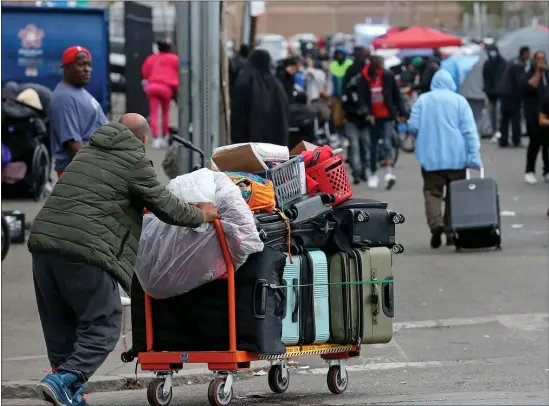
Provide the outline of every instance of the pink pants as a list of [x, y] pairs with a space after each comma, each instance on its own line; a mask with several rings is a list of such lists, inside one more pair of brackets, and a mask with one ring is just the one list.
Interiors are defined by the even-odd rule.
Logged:
[[146, 89], [146, 94], [149, 102], [150, 114], [150, 122], [152, 134], [155, 139], [159, 134], [159, 128], [158, 117], [159, 109], [161, 106], [162, 112], [162, 131], [161, 135], [165, 136], [169, 134], [169, 114], [170, 104], [173, 93], [171, 87], [160, 83], [148, 83]]

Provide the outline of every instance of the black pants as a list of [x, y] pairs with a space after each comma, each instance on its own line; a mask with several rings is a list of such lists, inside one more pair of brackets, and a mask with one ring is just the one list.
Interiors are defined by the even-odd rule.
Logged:
[[526, 173], [535, 173], [537, 157], [540, 149], [542, 150], [543, 171], [544, 176], [549, 173], [549, 138], [548, 134], [544, 134], [538, 123], [530, 121], [531, 122], [527, 122], [527, 128], [529, 139], [529, 143], [527, 151]]
[[70, 373], [78, 376], [78, 382], [83, 384], [95, 373], [115, 347], [120, 335], [122, 310], [118, 284], [108, 273], [94, 266], [70, 262], [56, 255], [49, 254], [33, 253], [33, 274], [38, 308], [50, 363], [59, 373]]
[[502, 109], [501, 114], [500, 130], [501, 134], [500, 142], [500, 146], [507, 146], [509, 143], [509, 124], [511, 124], [512, 130], [512, 141], [514, 145], [519, 145], [521, 138], [521, 111], [520, 106], [513, 110]]

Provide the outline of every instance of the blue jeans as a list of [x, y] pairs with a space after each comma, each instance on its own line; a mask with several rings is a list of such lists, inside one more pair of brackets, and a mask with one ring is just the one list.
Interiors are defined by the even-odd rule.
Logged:
[[[370, 158], [370, 168], [373, 175], [377, 171], [379, 158], [377, 153], [381, 153], [381, 158], [390, 165], [393, 156], [392, 143], [394, 123], [390, 118], [385, 120], [380, 120], [375, 122], [370, 134], [371, 139]], [[380, 151], [379, 144], [380, 140], [383, 140], [383, 145]]]
[[367, 126], [359, 126], [351, 122], [346, 122], [345, 127], [345, 132], [350, 144], [351, 161], [351, 165], [354, 177], [357, 178], [365, 176], [365, 172], [368, 166], [368, 152], [370, 145], [369, 132]]

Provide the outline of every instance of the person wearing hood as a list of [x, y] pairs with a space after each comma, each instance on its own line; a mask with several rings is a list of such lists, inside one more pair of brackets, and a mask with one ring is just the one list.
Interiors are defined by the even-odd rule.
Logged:
[[521, 128], [522, 108], [521, 80], [525, 74], [526, 66], [527, 62], [530, 58], [531, 49], [527, 46], [522, 46], [519, 51], [519, 57], [507, 64], [503, 76], [500, 86], [501, 102], [501, 114], [500, 129], [501, 137], [499, 140], [499, 146], [504, 148], [509, 146], [509, 125], [511, 125], [512, 135], [512, 142], [515, 147], [521, 146], [521, 140], [522, 132]]
[[431, 88], [431, 83], [434, 75], [440, 68], [440, 61], [438, 61], [434, 58], [426, 62], [422, 57], [415, 57], [412, 61], [412, 65], [415, 70], [420, 76], [420, 80], [418, 84], [412, 86], [412, 90], [420, 94], [429, 92]]
[[[449, 228], [448, 184], [453, 181], [466, 178], [466, 168], [479, 169], [483, 166], [480, 154], [480, 141], [472, 110], [467, 100], [456, 92], [456, 86], [451, 74], [442, 68], [434, 75], [431, 85], [431, 91], [421, 95], [413, 106], [408, 124], [409, 130], [416, 139], [416, 155], [421, 166], [427, 223], [431, 231], [431, 248], [440, 248], [442, 235], [446, 233], [448, 246], [453, 244]], [[443, 216], [442, 211], [443, 197], [446, 186], [446, 204]]]
[[332, 118], [334, 127], [340, 136], [343, 136], [345, 122], [343, 109], [342, 108], [341, 99], [343, 88], [343, 82], [347, 69], [352, 65], [353, 61], [349, 58], [346, 49], [342, 46], [337, 46], [334, 53], [334, 59], [330, 64], [329, 68], [332, 103]]
[[220, 216], [212, 203], [200, 203], [194, 206], [176, 197], [158, 179], [151, 161], [145, 154], [145, 147], [150, 129], [145, 117], [131, 113], [123, 116], [118, 123], [103, 125], [91, 136], [89, 144], [81, 148], [66, 169], [33, 222], [28, 242], [28, 248], [32, 255], [33, 273], [37, 304], [52, 371], [37, 386], [52, 403], [67, 405], [87, 405], [82, 399], [85, 383], [103, 363], [120, 338], [122, 309], [118, 284], [129, 294], [142, 227], [143, 215], [145, 207], [162, 221], [173, 225], [195, 228]]
[[289, 111], [289, 101], [283, 88], [279, 81], [273, 74], [271, 69], [272, 65], [271, 58], [268, 52], [257, 48], [251, 53], [246, 65], [236, 80], [231, 107], [231, 137], [233, 143], [258, 142], [288, 145]]
[[498, 130], [497, 111], [497, 104], [500, 96], [499, 91], [499, 87], [507, 64], [505, 60], [500, 54], [496, 45], [489, 45], [486, 50], [488, 58], [483, 65], [483, 73], [484, 91], [489, 102], [489, 108], [491, 123], [494, 134], [499, 139], [501, 135]]

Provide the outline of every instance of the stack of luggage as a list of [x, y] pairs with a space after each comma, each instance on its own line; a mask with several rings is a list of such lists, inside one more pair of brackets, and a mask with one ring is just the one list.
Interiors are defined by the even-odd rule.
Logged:
[[[370, 199], [352, 198], [352, 192], [341, 156], [326, 146], [308, 151], [263, 171], [265, 182], [256, 183], [262, 169], [235, 167], [235, 162], [251, 162], [244, 159], [216, 159], [215, 152], [213, 158], [219, 170], [224, 170], [241, 188], [243, 196], [253, 211], [258, 232], [265, 246], [263, 251], [250, 255], [246, 262], [235, 274], [236, 296], [237, 349], [263, 354], [279, 355], [285, 353], [286, 347], [328, 343], [347, 345], [386, 343], [392, 339], [392, 321], [394, 314], [394, 296], [392, 266], [392, 255], [403, 252], [403, 247], [396, 240], [396, 225], [404, 222], [404, 216], [389, 209], [387, 203]], [[180, 296], [152, 301], [153, 337], [153, 351], [193, 351], [226, 350], [228, 346], [227, 280], [215, 280]], [[146, 350], [144, 291], [134, 276], [132, 291], [133, 356]], [[274, 204], [269, 204], [265, 190], [272, 183]], [[291, 168], [280, 183], [280, 168]], [[246, 177], [246, 171], [255, 172]]]

